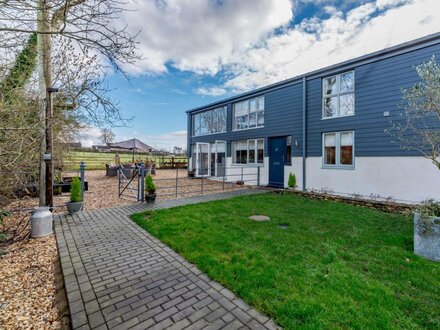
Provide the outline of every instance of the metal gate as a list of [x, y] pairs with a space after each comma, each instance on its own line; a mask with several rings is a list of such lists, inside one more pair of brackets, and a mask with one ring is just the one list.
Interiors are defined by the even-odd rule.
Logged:
[[122, 165], [119, 166], [117, 171], [118, 177], [118, 195], [121, 199], [123, 197], [137, 200], [138, 201], [144, 201], [144, 180], [146, 175], [146, 171], [145, 167], [143, 163], [133, 166], [129, 167], [125, 167]]

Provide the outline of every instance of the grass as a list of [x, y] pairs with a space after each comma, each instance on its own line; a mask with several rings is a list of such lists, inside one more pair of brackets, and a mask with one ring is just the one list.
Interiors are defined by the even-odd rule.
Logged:
[[[156, 211], [132, 216], [135, 222], [193, 263], [210, 276], [233, 291], [250, 304], [271, 317], [286, 329], [351, 328], [397, 329], [402, 328], [440, 328], [440, 264], [425, 260], [413, 254], [413, 230], [411, 216], [382, 213], [378, 211], [329, 201], [319, 201], [293, 195], [262, 194]], [[248, 220], [249, 215], [262, 214], [272, 217], [270, 222], [258, 223]], [[278, 225], [287, 225], [287, 229], [280, 229]]]
[[[105, 169], [105, 163], [115, 163], [115, 152], [98, 152], [76, 151], [71, 151], [66, 158], [66, 164], [71, 166], [70, 170], [78, 170], [81, 161], [85, 161], [87, 169], [94, 170], [101, 170]], [[173, 156], [158, 156], [142, 153], [135, 153], [135, 160], [140, 159], [144, 160], [146, 159], [153, 160], [159, 165], [160, 160], [171, 161]], [[119, 152], [120, 160], [123, 163], [128, 163], [132, 162], [133, 156], [131, 152]], [[182, 161], [187, 159], [182, 156], [174, 156], [176, 161]]]

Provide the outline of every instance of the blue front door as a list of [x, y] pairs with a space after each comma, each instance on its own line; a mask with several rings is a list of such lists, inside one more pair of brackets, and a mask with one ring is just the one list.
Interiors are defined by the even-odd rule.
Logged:
[[278, 137], [276, 138], [269, 138], [269, 186], [284, 187], [284, 170], [286, 143], [286, 137]]

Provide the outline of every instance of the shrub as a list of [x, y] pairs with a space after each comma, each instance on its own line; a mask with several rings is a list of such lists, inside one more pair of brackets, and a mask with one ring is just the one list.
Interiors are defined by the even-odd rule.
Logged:
[[295, 174], [291, 173], [289, 173], [288, 186], [292, 188], [295, 188], [296, 186], [296, 178]]
[[437, 202], [433, 200], [426, 200], [421, 206], [417, 208], [417, 211], [423, 216], [433, 216], [440, 217], [440, 202]]
[[156, 190], [156, 186], [154, 182], [153, 181], [153, 176], [152, 178], [151, 174], [148, 174], [145, 179], [145, 190], [150, 194], [154, 194]]
[[73, 202], [80, 202], [83, 200], [81, 183], [80, 179], [78, 177], [74, 177], [71, 183], [70, 194], [70, 201]]

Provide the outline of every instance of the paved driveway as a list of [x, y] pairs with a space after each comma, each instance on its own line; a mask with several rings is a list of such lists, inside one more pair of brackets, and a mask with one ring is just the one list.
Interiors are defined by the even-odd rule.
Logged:
[[245, 190], [160, 202], [150, 206], [139, 204], [116, 208], [85, 211], [73, 216], [65, 215], [55, 217], [55, 229], [62, 267], [73, 329], [203, 329], [235, 329], [239, 328], [262, 329], [273, 329], [278, 327], [271, 320], [249, 306], [227, 289], [209, 278], [199, 270], [165, 245], [132, 222], [127, 215], [149, 209], [155, 209], [229, 198], [238, 195], [259, 193], [258, 190]]

